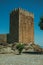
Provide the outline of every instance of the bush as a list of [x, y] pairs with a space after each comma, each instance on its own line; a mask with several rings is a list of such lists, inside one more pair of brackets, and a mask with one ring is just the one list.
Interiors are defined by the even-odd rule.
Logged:
[[24, 48], [24, 44], [18, 43], [16, 46], [17, 50], [18, 48], [19, 54], [21, 54], [21, 53]]

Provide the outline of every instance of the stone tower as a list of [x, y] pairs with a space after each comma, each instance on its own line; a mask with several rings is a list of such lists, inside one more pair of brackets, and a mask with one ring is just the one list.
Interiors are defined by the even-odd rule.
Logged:
[[17, 9], [15, 9], [15, 10], [11, 12], [10, 17], [10, 28], [9, 41], [12, 42], [16, 42], [29, 43], [34, 41], [34, 21], [33, 23], [34, 15], [33, 14], [28, 12], [28, 11], [23, 10], [19, 8]]

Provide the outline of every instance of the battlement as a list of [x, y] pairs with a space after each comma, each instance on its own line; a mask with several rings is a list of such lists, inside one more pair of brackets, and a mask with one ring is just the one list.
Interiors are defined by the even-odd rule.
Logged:
[[19, 13], [21, 13], [25, 15], [25, 16], [29, 16], [33, 18], [34, 18], [34, 14], [25, 10], [24, 10], [20, 8], [19, 9]]
[[11, 14], [15, 14], [13, 13], [19, 11], [19, 15], [21, 13], [25, 15], [25, 16], [29, 16], [33, 18], [34, 18], [34, 14], [30, 12], [28, 12], [28, 11], [21, 8], [15, 8], [11, 13]]

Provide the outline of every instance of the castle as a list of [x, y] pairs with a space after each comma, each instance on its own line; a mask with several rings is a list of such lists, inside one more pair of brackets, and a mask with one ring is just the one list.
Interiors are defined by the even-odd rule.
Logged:
[[9, 34], [0, 34], [0, 42], [6, 42], [11, 43], [16, 42], [25, 43], [29, 43], [34, 41], [34, 15], [31, 13], [27, 11], [20, 8], [18, 8], [14, 10], [10, 13], [10, 30]]

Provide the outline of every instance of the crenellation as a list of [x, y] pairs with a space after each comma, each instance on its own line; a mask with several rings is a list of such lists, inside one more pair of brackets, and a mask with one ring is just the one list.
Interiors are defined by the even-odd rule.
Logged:
[[25, 10], [20, 9], [19, 12], [21, 14], [26, 15], [24, 16], [29, 16], [33, 18], [34, 18], [34, 15], [31, 13]]

